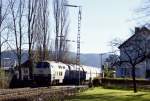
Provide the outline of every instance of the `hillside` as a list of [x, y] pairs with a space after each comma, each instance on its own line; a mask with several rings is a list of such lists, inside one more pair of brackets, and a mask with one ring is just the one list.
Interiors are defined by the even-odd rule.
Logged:
[[[101, 60], [99, 59], [101, 59], [99, 54], [87, 53], [89, 54], [82, 54], [82, 52], [80, 58], [81, 56], [81, 64], [89, 66], [100, 67], [101, 65]], [[15, 61], [17, 60], [16, 53], [15, 55], [14, 51], [6, 51], [2, 52], [2, 59], [4, 60], [5, 59], [9, 59], [14, 62]], [[23, 51], [22, 53], [23, 53], [22, 61], [23, 63], [26, 59], [27, 61], [28, 56], [27, 51]], [[108, 56], [108, 54], [104, 55], [103, 56], [102, 60], [104, 63], [105, 60]], [[70, 52], [71, 56], [75, 57], [77, 55], [74, 53]]]

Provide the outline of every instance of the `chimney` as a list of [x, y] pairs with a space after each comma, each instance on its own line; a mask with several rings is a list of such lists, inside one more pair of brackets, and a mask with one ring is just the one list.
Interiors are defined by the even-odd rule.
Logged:
[[140, 32], [140, 28], [139, 27], [135, 27], [135, 34], [139, 33]]

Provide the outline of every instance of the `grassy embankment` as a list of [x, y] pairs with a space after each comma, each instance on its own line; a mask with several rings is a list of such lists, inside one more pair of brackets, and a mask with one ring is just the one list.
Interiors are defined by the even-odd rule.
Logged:
[[101, 88], [100, 87], [96, 88], [90, 89], [84, 92], [83, 92], [76, 96], [68, 99], [68, 101], [150, 101], [150, 93], [148, 92], [139, 92], [135, 94], [136, 93], [132, 93], [134, 92], [130, 90], [121, 90], [107, 89]]

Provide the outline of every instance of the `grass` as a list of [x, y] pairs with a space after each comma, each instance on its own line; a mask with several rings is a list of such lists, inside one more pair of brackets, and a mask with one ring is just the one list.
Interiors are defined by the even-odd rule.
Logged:
[[132, 93], [134, 92], [130, 90], [121, 90], [107, 89], [101, 88], [100, 87], [96, 88], [90, 89], [84, 92], [83, 92], [76, 96], [68, 99], [67, 101], [150, 101], [150, 93], [148, 92], [139, 92], [135, 94], [136, 93]]

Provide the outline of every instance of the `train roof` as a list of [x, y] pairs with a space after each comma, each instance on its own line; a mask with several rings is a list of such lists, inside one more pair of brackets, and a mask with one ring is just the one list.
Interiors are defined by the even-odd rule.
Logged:
[[73, 64], [66, 64], [61, 62], [51, 61], [50, 61], [46, 60], [48, 61], [44, 61], [42, 62], [47, 62], [53, 66], [54, 68], [55, 66], [58, 67], [60, 65], [65, 67], [65, 69], [75, 70], [78, 69], [78, 71], [80, 67], [80, 70], [83, 70], [87, 72], [93, 71], [96, 72], [96, 71], [100, 73], [101, 72], [101, 68], [90, 66], [83, 65], [77, 66]]
[[87, 72], [93, 71], [94, 72], [99, 72], [100, 74], [101, 70], [102, 69], [95, 67], [82, 65], [82, 68]]

